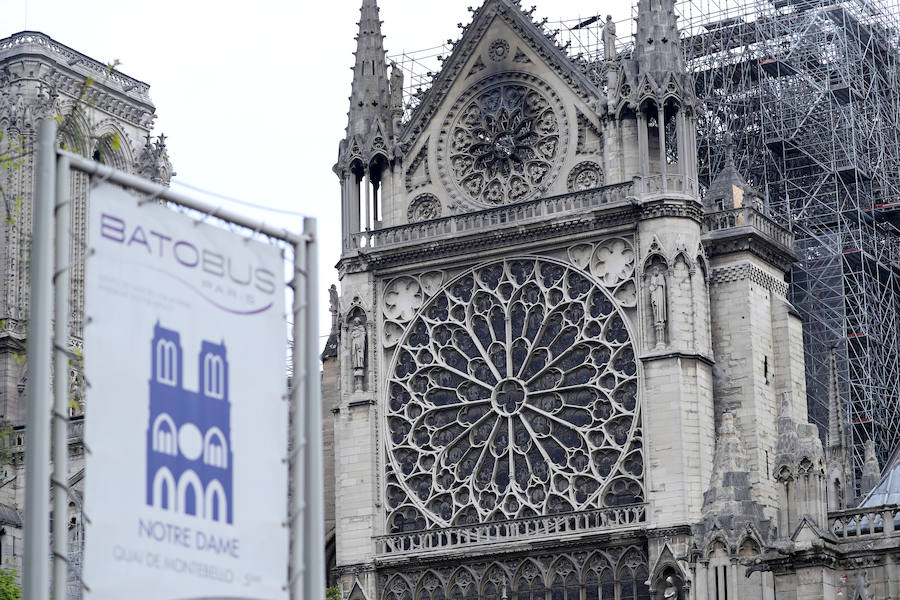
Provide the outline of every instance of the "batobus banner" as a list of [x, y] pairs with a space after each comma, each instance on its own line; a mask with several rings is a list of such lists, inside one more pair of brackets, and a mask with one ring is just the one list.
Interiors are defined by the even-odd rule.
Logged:
[[154, 202], [143, 202], [120, 188], [104, 184], [91, 193], [85, 293], [84, 360], [87, 381], [85, 503], [86, 522], [84, 566], [85, 597], [92, 599], [167, 600], [201, 598], [284, 599], [287, 574], [287, 454], [286, 349], [283, 261], [279, 249], [194, 220]]

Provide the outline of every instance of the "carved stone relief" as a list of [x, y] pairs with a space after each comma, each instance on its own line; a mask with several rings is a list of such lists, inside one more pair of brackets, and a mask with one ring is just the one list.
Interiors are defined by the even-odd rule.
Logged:
[[490, 45], [488, 51], [488, 55], [490, 59], [496, 62], [502, 61], [508, 56], [510, 48], [509, 44], [506, 40], [500, 39], [496, 39]]
[[481, 57], [479, 56], [473, 66], [466, 77], [470, 77], [484, 70], [486, 66]]
[[630, 242], [622, 238], [614, 238], [595, 244], [578, 244], [568, 249], [569, 260], [581, 268], [588, 270], [606, 286], [612, 290], [613, 295], [622, 306], [630, 308], [636, 306], [636, 286], [634, 280], [635, 256], [633, 248]]
[[[598, 154], [602, 152], [603, 136], [602, 134], [586, 115], [578, 112], [578, 131], [577, 152], [580, 154]], [[599, 107], [595, 106], [595, 111]]]
[[524, 51], [517, 47], [513, 60], [515, 63], [524, 64], [528, 64], [532, 62], [530, 58], [526, 55]]
[[407, 193], [410, 193], [419, 188], [431, 183], [431, 179], [427, 159], [427, 152], [429, 145], [428, 139], [423, 143], [422, 147], [416, 154], [410, 162], [405, 174], [405, 182]]
[[421, 286], [417, 280], [411, 277], [401, 277], [392, 281], [386, 286], [384, 294], [384, 313], [387, 319], [402, 323], [410, 320], [423, 303], [423, 295]]
[[442, 271], [432, 271], [423, 274], [416, 278], [405, 276], [390, 281], [385, 287], [383, 305], [383, 312], [385, 319], [383, 330], [383, 343], [385, 348], [390, 348], [396, 345], [403, 336], [404, 326], [415, 314], [427, 298], [435, 294], [443, 284], [445, 275]]
[[432, 194], [421, 194], [414, 199], [410, 204], [407, 213], [407, 217], [410, 223], [425, 221], [435, 219], [441, 217], [441, 204], [439, 199]]
[[591, 271], [607, 285], [611, 287], [616, 286], [623, 281], [632, 277], [634, 270], [635, 256], [632, 247], [625, 239], [615, 238], [599, 244], [593, 254], [591, 265]]
[[567, 185], [570, 192], [582, 191], [595, 188], [602, 187], [604, 180], [602, 170], [599, 164], [589, 161], [584, 161], [573, 167], [569, 174]]

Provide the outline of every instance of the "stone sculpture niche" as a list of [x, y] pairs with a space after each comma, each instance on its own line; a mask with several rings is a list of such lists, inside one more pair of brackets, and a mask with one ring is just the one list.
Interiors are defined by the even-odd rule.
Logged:
[[356, 307], [347, 314], [349, 360], [353, 377], [353, 391], [362, 391], [364, 387], [365, 373], [366, 369], [367, 319], [366, 315], [362, 308]]

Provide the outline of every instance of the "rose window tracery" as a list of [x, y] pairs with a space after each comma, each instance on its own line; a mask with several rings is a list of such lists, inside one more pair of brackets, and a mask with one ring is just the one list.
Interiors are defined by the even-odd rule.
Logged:
[[534, 196], [541, 187], [549, 184], [558, 170], [565, 142], [564, 113], [555, 95], [542, 83], [510, 80], [465, 94], [461, 100], [461, 107], [446, 128], [448, 132], [441, 155], [443, 162], [442, 176], [462, 197], [478, 206], [489, 206], [522, 201]]
[[643, 502], [642, 478], [643, 474], [635, 355], [624, 319], [611, 295], [581, 269], [545, 258], [524, 258], [487, 264], [469, 272], [435, 292], [411, 321], [397, 347], [387, 387], [387, 437], [389, 464], [386, 494], [390, 532], [409, 531], [410, 524], [448, 526]]

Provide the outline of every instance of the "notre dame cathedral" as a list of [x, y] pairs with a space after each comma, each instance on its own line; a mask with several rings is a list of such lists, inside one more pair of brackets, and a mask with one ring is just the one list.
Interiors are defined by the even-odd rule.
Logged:
[[[55, 118], [60, 122], [58, 144], [69, 150], [165, 185], [173, 174], [164, 137], [150, 138], [156, 111], [149, 94], [149, 85], [73, 49], [40, 32], [24, 31], [0, 40], [0, 263], [3, 272], [0, 281], [0, 570], [22, 571], [23, 525], [25, 479], [24, 458], [28, 397], [26, 385], [27, 360], [26, 356], [30, 295], [30, 267], [35, 169], [34, 147], [39, 119]], [[69, 376], [72, 398], [69, 429], [69, 484], [71, 492], [67, 516], [50, 516], [70, 538], [69, 598], [81, 598], [80, 571], [83, 542], [82, 502], [84, 469], [82, 377], [77, 361], [73, 361]], [[74, 263], [68, 272], [71, 293], [70, 350], [77, 355], [82, 349], [85, 235], [87, 226], [88, 176], [72, 172], [71, 183], [72, 242], [69, 249]]]
[[[900, 474], [895, 457], [882, 480], [873, 453], [857, 496], [841, 419], [832, 417], [825, 445], [808, 419], [801, 319], [787, 297], [786, 275], [795, 259], [792, 234], [769, 216], [766, 199], [729, 163], [707, 187], [698, 185], [696, 121], [701, 110], [682, 58], [673, 0], [639, 0], [634, 46], [617, 53], [614, 24], [604, 27], [602, 77], [589, 79], [515, 0], [484, 0], [410, 115], [404, 112], [401, 71], [388, 69], [376, 0], [363, 0], [347, 129], [334, 170], [340, 180], [343, 217], [340, 293], [333, 291], [334, 328], [324, 355], [324, 396], [333, 416], [325, 437], [333, 455], [326, 484], [332, 575], [346, 600], [580, 600], [900, 598]], [[834, 388], [823, 402], [839, 402]]]

